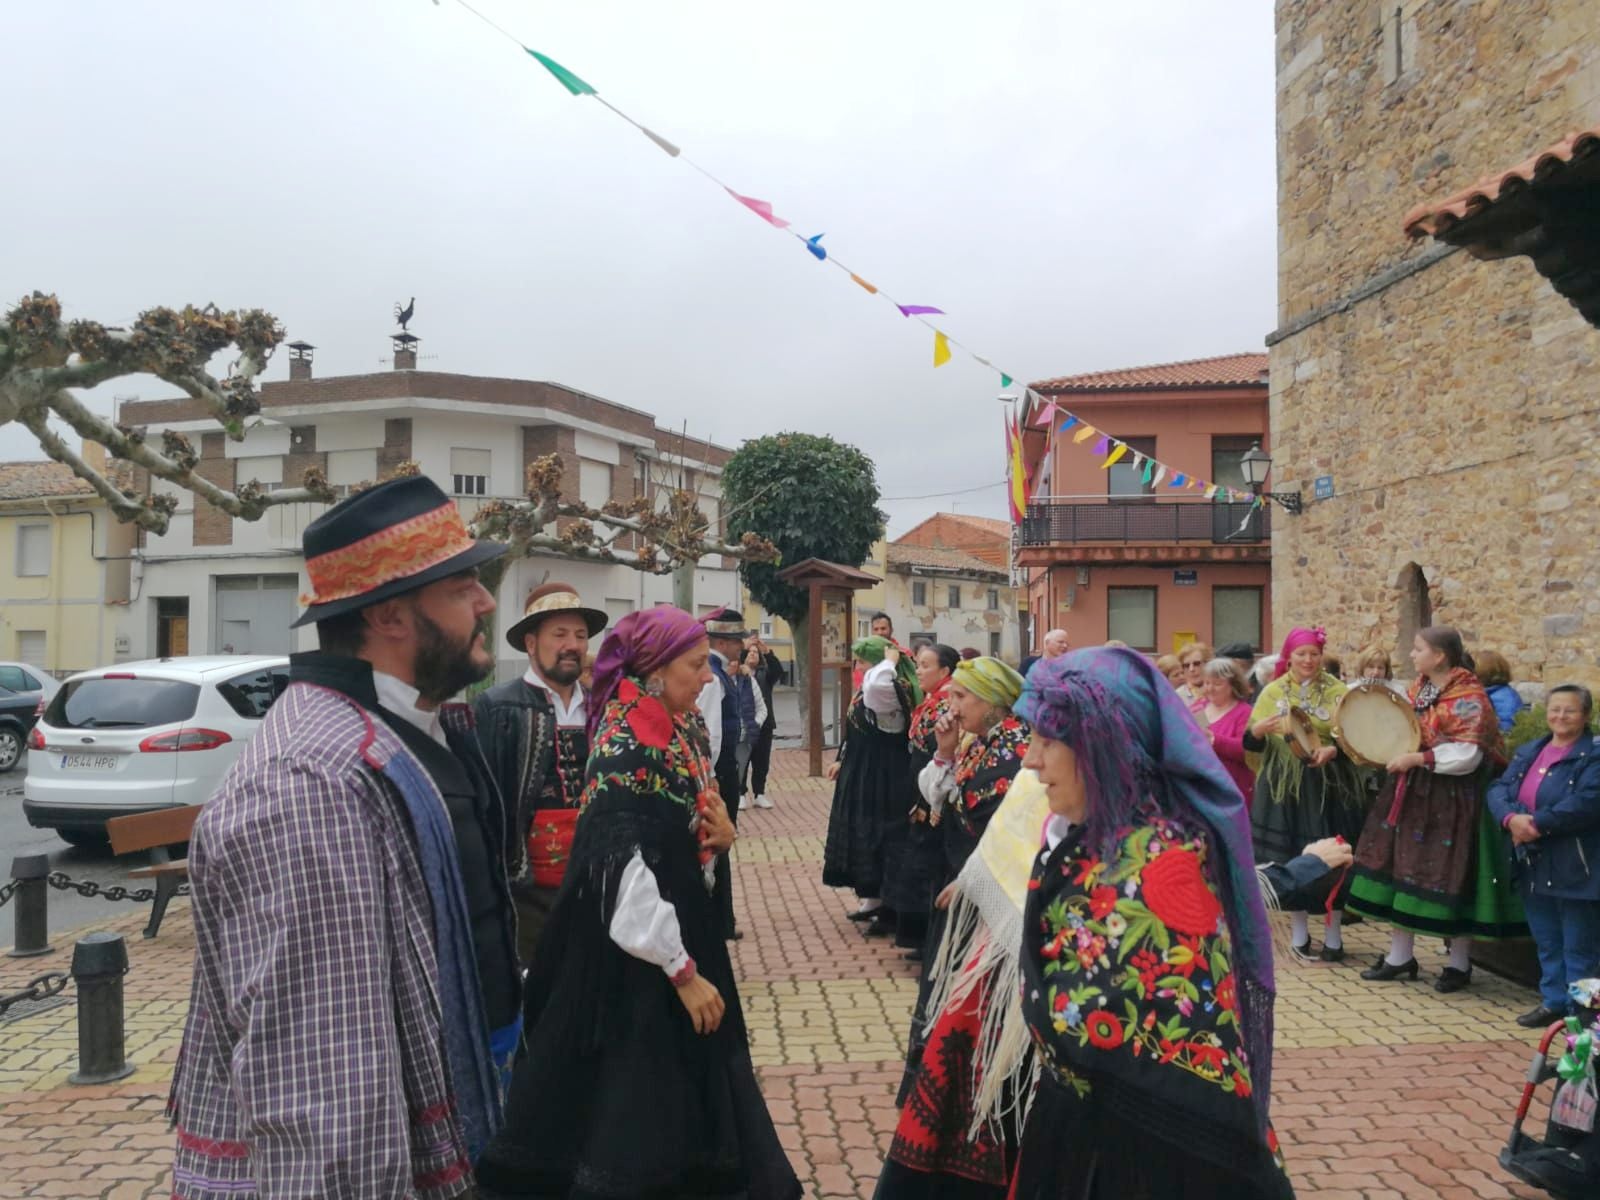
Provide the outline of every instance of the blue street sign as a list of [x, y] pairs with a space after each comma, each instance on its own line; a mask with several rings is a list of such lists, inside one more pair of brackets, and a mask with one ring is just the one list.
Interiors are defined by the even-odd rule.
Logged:
[[1321, 501], [1333, 498], [1335, 493], [1334, 480], [1331, 475], [1318, 476], [1314, 481], [1314, 499]]

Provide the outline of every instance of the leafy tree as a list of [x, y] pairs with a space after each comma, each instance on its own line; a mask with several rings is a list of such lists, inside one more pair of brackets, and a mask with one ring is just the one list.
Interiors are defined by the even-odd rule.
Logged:
[[886, 514], [877, 507], [880, 496], [872, 461], [859, 449], [824, 436], [782, 432], [747, 442], [725, 466], [722, 479], [724, 502], [730, 515], [727, 532], [730, 540], [752, 534], [777, 548], [779, 561], [742, 561], [740, 571], [752, 597], [770, 612], [790, 623], [798, 662], [806, 662], [809, 650], [808, 594], [776, 578], [781, 564], [793, 564], [812, 557], [856, 567], [864, 561], [885, 530]]

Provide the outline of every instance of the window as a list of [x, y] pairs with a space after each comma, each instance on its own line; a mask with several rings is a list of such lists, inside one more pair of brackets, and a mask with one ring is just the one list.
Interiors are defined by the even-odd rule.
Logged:
[[871, 636], [871, 617], [858, 617], [856, 638], [858, 640], [867, 638]]
[[1120, 439], [1128, 446], [1129, 452], [1122, 460], [1107, 470], [1107, 495], [1114, 500], [1140, 500], [1149, 498], [1154, 492], [1154, 486], [1143, 483], [1144, 463], [1136, 469], [1133, 465], [1135, 452], [1150, 458], [1155, 455], [1156, 437], [1134, 437]]
[[490, 471], [490, 451], [481, 449], [451, 448], [450, 455], [454, 494], [460, 496], [486, 496], [488, 492], [487, 483]]
[[359, 483], [375, 481], [378, 476], [377, 449], [358, 449], [354, 450], [330, 451], [327, 455], [327, 476], [329, 484], [335, 487], [348, 487]]
[[1214, 587], [1212, 595], [1213, 616], [1212, 645], [1225, 645], [1231, 642], [1246, 642], [1258, 653], [1262, 647], [1262, 588], [1253, 587]]
[[46, 576], [50, 574], [51, 556], [51, 530], [49, 524], [25, 524], [18, 527], [17, 557], [17, 575], [22, 576]]
[[961, 607], [961, 590], [959, 585], [949, 585], [947, 588], [947, 607], [953, 609], [957, 609]]
[[91, 677], [67, 683], [59, 690], [46, 710], [46, 724], [62, 729], [139, 728], [183, 722], [194, 716], [200, 692], [198, 684], [172, 680], [144, 679], [123, 676], [110, 678]]
[[773, 621], [769, 616], [760, 620], [759, 631], [759, 635], [763, 640], [770, 639], [774, 636], [774, 630]]
[[236, 479], [240, 485], [254, 481], [270, 491], [283, 485], [283, 458], [277, 455], [268, 456], [242, 456], [235, 460]]
[[610, 500], [612, 483], [611, 473], [613, 468], [608, 464], [580, 458], [579, 465], [579, 492], [582, 503], [596, 509], [600, 509]]
[[989, 656], [999, 658], [1001, 651], [1001, 634], [998, 632], [990, 632], [988, 636], [988, 652]]
[[913, 581], [911, 585], [912, 606], [917, 607], [927, 607], [927, 585], [925, 581]]
[[1153, 652], [1156, 648], [1156, 623], [1157, 589], [1153, 587], [1107, 587], [1107, 641], [1119, 640], [1136, 649]]
[[1240, 464], [1241, 457], [1259, 441], [1257, 437], [1228, 435], [1212, 437], [1211, 466], [1211, 482], [1242, 492], [1250, 492], [1250, 486], [1245, 479]]
[[16, 666], [0, 666], [0, 687], [13, 692], [25, 692], [38, 691], [42, 689], [41, 683], [29, 673]]
[[218, 692], [238, 715], [247, 719], [263, 719], [275, 701], [288, 686], [287, 668], [275, 668], [240, 675], [217, 685]]
[[45, 631], [18, 631], [17, 635], [18, 657], [25, 662], [37, 665], [45, 662], [47, 653], [47, 635]]
[[189, 619], [189, 598], [181, 597], [156, 597], [157, 637], [157, 658], [185, 656], [189, 653], [188, 623]]
[[999, 589], [990, 587], [987, 591], [986, 606], [988, 611], [999, 611], [1000, 607], [1000, 596]]

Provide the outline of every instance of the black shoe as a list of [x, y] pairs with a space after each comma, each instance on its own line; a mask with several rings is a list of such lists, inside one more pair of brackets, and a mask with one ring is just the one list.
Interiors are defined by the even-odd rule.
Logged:
[[1364, 919], [1359, 913], [1346, 909], [1341, 921], [1344, 926], [1349, 926], [1358, 925], [1364, 923]]
[[866, 926], [864, 933], [866, 937], [890, 937], [894, 931], [893, 921], [875, 920]]
[[1563, 1014], [1541, 1004], [1516, 1018], [1516, 1023], [1523, 1028], [1545, 1028], [1563, 1018]]
[[847, 920], [858, 923], [867, 922], [876, 919], [879, 915], [880, 910], [876, 908], [869, 910], [858, 910], [847, 915]]
[[1304, 963], [1316, 960], [1311, 948], [1311, 942], [1309, 936], [1306, 942], [1298, 944], [1291, 943], [1290, 950], [1293, 956]]
[[922, 963], [924, 960], [924, 951], [920, 949], [914, 949], [908, 952], [903, 956], [906, 961], [914, 963]]
[[1390, 981], [1407, 975], [1414, 982], [1418, 977], [1419, 967], [1414, 957], [1403, 964], [1395, 965], [1388, 963], [1385, 957], [1381, 957], [1373, 967], [1361, 972], [1361, 978], [1370, 981]]
[[1318, 956], [1320, 961], [1333, 963], [1342, 962], [1346, 956], [1346, 950], [1342, 947], [1335, 948], [1324, 945]]
[[1472, 973], [1470, 968], [1464, 971], [1449, 967], [1442, 969], [1441, 975], [1433, 987], [1437, 992], [1447, 994], [1465, 989], [1471, 983]]

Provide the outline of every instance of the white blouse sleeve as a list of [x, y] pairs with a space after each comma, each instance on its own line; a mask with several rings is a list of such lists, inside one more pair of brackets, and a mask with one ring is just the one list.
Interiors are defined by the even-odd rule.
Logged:
[[662, 898], [656, 878], [637, 850], [624, 870], [613, 915], [609, 925], [609, 934], [614, 943], [630, 955], [659, 966], [670, 979], [683, 970], [689, 959], [683, 945], [679, 921], [674, 906]]
[[1433, 748], [1434, 761], [1433, 772], [1438, 775], [1466, 775], [1472, 773], [1482, 761], [1482, 748], [1471, 743], [1449, 742], [1438, 745]]
[[895, 687], [895, 666], [886, 659], [868, 669], [863, 679], [862, 688], [862, 700], [878, 719], [878, 727], [887, 732], [899, 732], [905, 729], [906, 717]]
[[939, 814], [957, 791], [952, 764], [942, 762], [936, 758], [925, 765], [919, 774], [917, 782], [920, 791], [934, 814]]

